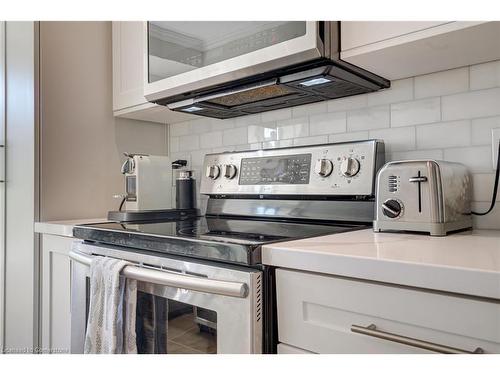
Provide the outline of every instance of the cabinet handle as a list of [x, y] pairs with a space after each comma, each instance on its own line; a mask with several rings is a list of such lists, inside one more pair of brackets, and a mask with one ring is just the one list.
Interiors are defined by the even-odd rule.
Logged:
[[473, 351], [469, 351], [437, 344], [430, 342], [412, 338], [378, 330], [375, 324], [370, 324], [369, 326], [365, 327], [357, 325], [351, 325], [351, 332], [357, 333], [381, 339], [396, 342], [401, 344], [415, 347], [439, 353], [448, 354], [481, 354], [485, 351], [479, 347]]

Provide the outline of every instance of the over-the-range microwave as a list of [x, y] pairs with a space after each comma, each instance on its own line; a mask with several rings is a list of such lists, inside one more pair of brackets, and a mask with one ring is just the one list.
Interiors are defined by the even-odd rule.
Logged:
[[179, 22], [175, 21], [151, 21], [144, 24], [146, 41], [144, 54], [145, 74], [144, 94], [148, 101], [163, 105], [176, 111], [224, 119], [325, 100], [370, 92], [389, 87], [391, 83], [384, 78], [348, 63], [340, 60], [340, 23], [335, 21], [243, 21], [227, 22], [205, 21]]

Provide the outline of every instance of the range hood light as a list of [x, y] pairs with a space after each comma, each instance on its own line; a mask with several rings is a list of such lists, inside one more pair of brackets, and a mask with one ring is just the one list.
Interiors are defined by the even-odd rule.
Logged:
[[196, 112], [204, 109], [201, 107], [196, 106], [192, 106], [190, 107], [189, 107], [181, 109], [182, 111], [192, 113], [192, 112]]
[[323, 77], [319, 77], [321, 78], [316, 78], [301, 82], [300, 85], [308, 87], [311, 86], [323, 84], [329, 82], [331, 82], [331, 80]]

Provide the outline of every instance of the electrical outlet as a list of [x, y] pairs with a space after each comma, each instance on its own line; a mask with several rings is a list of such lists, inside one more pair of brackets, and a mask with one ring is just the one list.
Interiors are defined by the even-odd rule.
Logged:
[[492, 129], [492, 156], [493, 168], [494, 170], [500, 166], [497, 166], [500, 137], [500, 128], [494, 128], [496, 129]]

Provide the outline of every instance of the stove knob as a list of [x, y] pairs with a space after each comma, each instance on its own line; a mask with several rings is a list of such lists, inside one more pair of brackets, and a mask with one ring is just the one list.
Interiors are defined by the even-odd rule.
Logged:
[[214, 180], [218, 178], [220, 174], [220, 167], [217, 165], [208, 165], [206, 169], [206, 177], [210, 178], [210, 179]]
[[360, 165], [359, 161], [355, 158], [349, 157], [345, 157], [341, 163], [340, 167], [340, 171], [343, 176], [348, 177], [352, 177], [356, 175], [359, 171], [360, 169]]
[[232, 179], [236, 176], [237, 172], [237, 168], [235, 165], [231, 164], [228, 164], [224, 166], [224, 177], [228, 179]]
[[397, 200], [393, 199], [387, 199], [382, 205], [382, 211], [384, 215], [388, 217], [393, 219], [398, 217], [401, 215], [403, 208], [402, 203]]
[[331, 161], [327, 159], [318, 159], [315, 165], [314, 171], [319, 175], [322, 177], [326, 177], [330, 175], [332, 173], [333, 169], [333, 165]]

